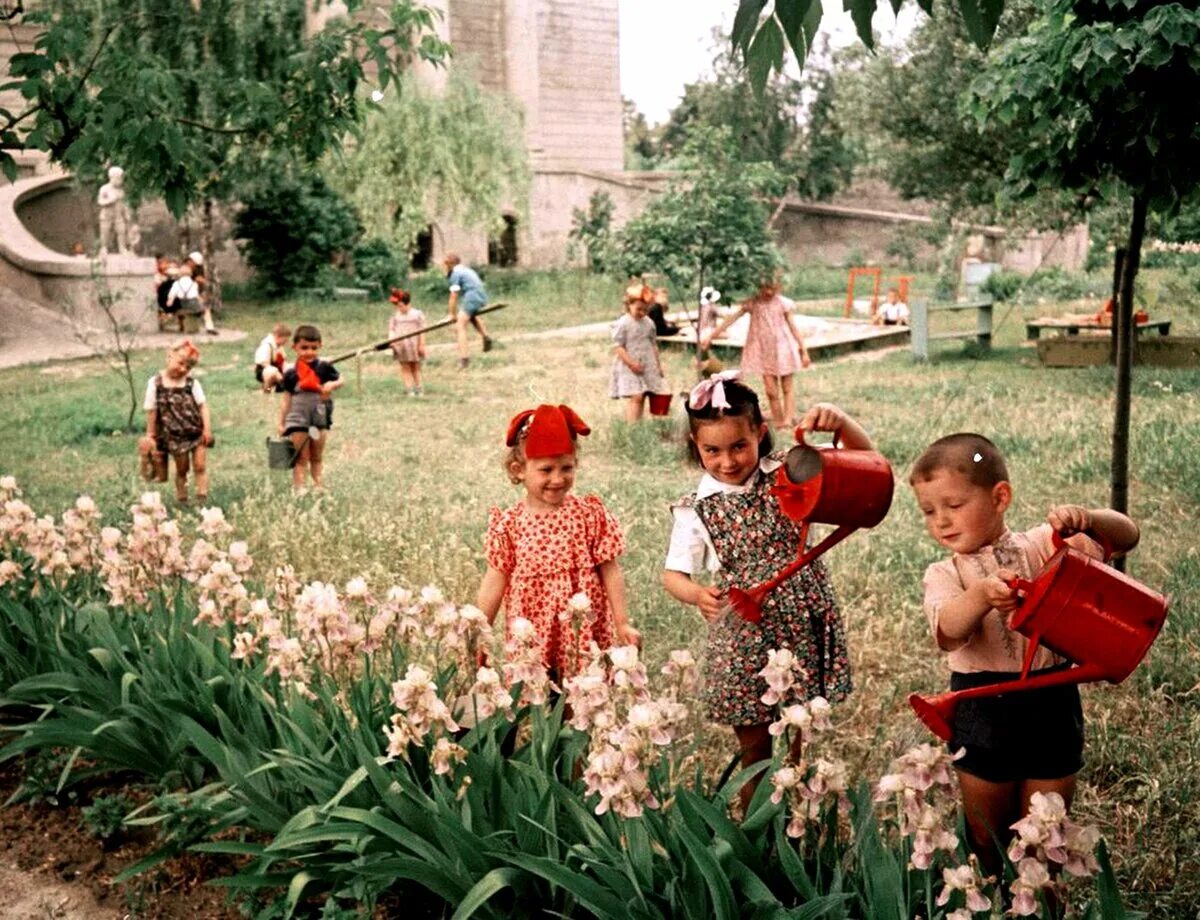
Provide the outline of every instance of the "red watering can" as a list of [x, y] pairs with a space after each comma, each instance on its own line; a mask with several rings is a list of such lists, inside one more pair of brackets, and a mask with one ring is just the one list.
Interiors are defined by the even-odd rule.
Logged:
[[[729, 602], [737, 613], [749, 622], [758, 622], [762, 616], [761, 603], [767, 594], [856, 530], [875, 526], [886, 516], [893, 495], [893, 477], [891, 467], [882, 455], [872, 450], [812, 447], [804, 442], [804, 429], [796, 428], [797, 445], [788, 452], [785, 462], [776, 473], [776, 485], [771, 489], [785, 515], [801, 523], [800, 556], [769, 580], [747, 591], [733, 586], [729, 591]], [[805, 552], [809, 523], [837, 524], [834, 531], [814, 547]], [[838, 444], [840, 432], [834, 432], [834, 445]]]
[[[938, 737], [949, 742], [955, 707], [960, 700], [1031, 690], [1065, 684], [1104, 680], [1116, 684], [1125, 679], [1138, 665], [1161, 630], [1167, 613], [1168, 599], [1131, 578], [1070, 547], [1055, 533], [1053, 538], [1058, 549], [1032, 581], [1013, 579], [1008, 585], [1023, 594], [1010, 624], [1030, 640], [1019, 680], [927, 697], [912, 693], [908, 700], [922, 722]], [[1038, 647], [1043, 645], [1078, 664], [1074, 667], [1028, 678], [1028, 674]], [[1088, 532], [1105, 546], [1106, 560], [1111, 550], [1100, 537]]]

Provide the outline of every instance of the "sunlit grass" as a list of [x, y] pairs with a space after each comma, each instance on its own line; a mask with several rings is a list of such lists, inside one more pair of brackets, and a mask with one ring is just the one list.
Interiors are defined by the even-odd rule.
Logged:
[[[488, 509], [520, 497], [500, 470], [505, 425], [514, 412], [538, 402], [569, 402], [595, 429], [582, 445], [578, 490], [600, 494], [628, 532], [629, 551], [623, 560], [633, 610], [653, 666], [673, 647], [702, 648], [705, 631], [698, 615], [672, 601], [658, 585], [673, 501], [693, 488], [698, 474], [684, 459], [678, 399], [671, 420], [628, 427], [619, 404], [607, 398], [610, 351], [605, 337], [522, 340], [520, 333], [617, 318], [620, 286], [568, 274], [538, 277], [504, 297], [513, 305], [493, 318], [500, 347], [459, 373], [450, 348], [435, 348], [426, 367], [426, 397], [407, 398], [390, 361], [378, 355], [345, 364], [328, 458], [328, 493], [293, 499], [285, 475], [267, 470], [264, 438], [273, 432], [279, 403], [256, 391], [251, 374], [253, 345], [275, 320], [318, 322], [331, 355], [383, 337], [389, 308], [367, 303], [236, 305], [224, 320], [252, 333], [242, 344], [204, 347], [201, 376], [211, 399], [217, 447], [210, 453], [214, 496], [262, 565], [291, 562], [303, 578], [337, 581], [363, 574], [373, 584], [436, 584], [461, 602], [474, 598], [483, 569], [481, 545]], [[981, 360], [969, 358], [960, 342], [943, 344], [928, 365], [914, 364], [906, 350], [823, 363], [797, 379], [801, 401], [834, 400], [864, 422], [895, 467], [898, 483], [893, 509], [880, 528], [856, 535], [826, 558], [838, 590], [851, 644], [856, 691], [838, 711], [853, 745], [846, 756], [879, 774], [893, 753], [926, 736], [904, 703], [909, 691], [943, 688], [946, 670], [933, 649], [920, 605], [922, 572], [941, 552], [926, 536], [906, 485], [907, 466], [927, 442], [955, 430], [977, 430], [994, 438], [1008, 455], [1016, 496], [1009, 523], [1017, 529], [1035, 526], [1054, 502], [1107, 503], [1112, 397], [1111, 369], [1046, 371], [1023, 341], [1023, 308], [997, 310], [996, 348]], [[1089, 735], [1078, 812], [1106, 829], [1132, 907], [1177, 917], [1200, 902], [1200, 649], [1196, 646], [1200, 557], [1195, 534], [1200, 484], [1200, 370], [1137, 369], [1134, 388], [1131, 502], [1143, 535], [1129, 572], [1173, 597], [1168, 623], [1147, 664], [1121, 686], [1084, 689]], [[122, 381], [97, 361], [0, 372], [0, 471], [15, 474], [37, 509], [64, 509], [78, 492], [90, 492], [105, 511], [117, 516], [145, 487], [136, 477], [135, 438], [114, 434], [128, 410]], [[687, 354], [669, 351], [665, 361], [676, 392], [693, 382]], [[731, 748], [731, 740], [715, 730], [707, 744], [714, 770]], [[136, 359], [139, 391], [162, 358], [140, 353]], [[444, 300], [425, 294], [414, 301], [434, 320], [444, 312]], [[1181, 329], [1196, 328], [1200, 309], [1172, 308]], [[431, 334], [431, 345], [451, 341], [443, 332]]]

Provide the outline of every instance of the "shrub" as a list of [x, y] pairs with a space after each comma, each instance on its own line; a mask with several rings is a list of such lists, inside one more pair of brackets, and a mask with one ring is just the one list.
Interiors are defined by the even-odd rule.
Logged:
[[400, 286], [408, 274], [407, 267], [402, 259], [398, 257], [387, 242], [378, 238], [371, 238], [361, 242], [353, 248], [352, 259], [356, 283], [370, 291], [372, 297], [385, 298], [392, 287]]
[[298, 288], [311, 287], [336, 257], [349, 251], [361, 232], [361, 227], [350, 205], [328, 186], [323, 178], [315, 174], [275, 177], [247, 195], [235, 219], [234, 231], [247, 262], [255, 271], [257, 284], [268, 297], [281, 297]]

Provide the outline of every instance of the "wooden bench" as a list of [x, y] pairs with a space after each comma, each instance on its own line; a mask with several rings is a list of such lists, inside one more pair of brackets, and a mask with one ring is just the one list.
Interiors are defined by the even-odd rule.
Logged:
[[[1038, 340], [1042, 330], [1063, 332], [1066, 336], [1077, 336], [1081, 330], [1111, 333], [1112, 328], [1111, 324], [1056, 318], [1031, 320], [1026, 322], [1026, 338], [1032, 340]], [[1137, 332], [1155, 330], [1164, 336], [1169, 334], [1172, 321], [1168, 320], [1146, 321], [1134, 324]]]
[[[990, 349], [992, 333], [992, 315], [994, 300], [989, 297], [960, 302], [948, 303], [930, 303], [924, 300], [915, 300], [912, 305], [910, 318], [911, 336], [911, 347], [915, 359], [923, 361], [929, 359], [929, 342], [948, 339], [973, 339], [985, 350]], [[974, 330], [969, 330], [931, 334], [930, 329], [931, 314], [942, 312], [972, 310], [976, 311], [976, 325]]]

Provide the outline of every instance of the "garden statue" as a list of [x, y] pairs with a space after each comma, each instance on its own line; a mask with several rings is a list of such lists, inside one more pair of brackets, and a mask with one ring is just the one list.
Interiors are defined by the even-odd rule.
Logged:
[[140, 234], [131, 221], [125, 201], [123, 186], [124, 171], [121, 167], [113, 166], [108, 169], [109, 181], [99, 188], [97, 200], [99, 208], [99, 242], [98, 255], [102, 258], [108, 254], [108, 245], [111, 237], [115, 235], [117, 252], [122, 255], [131, 254], [131, 241], [140, 238]]

